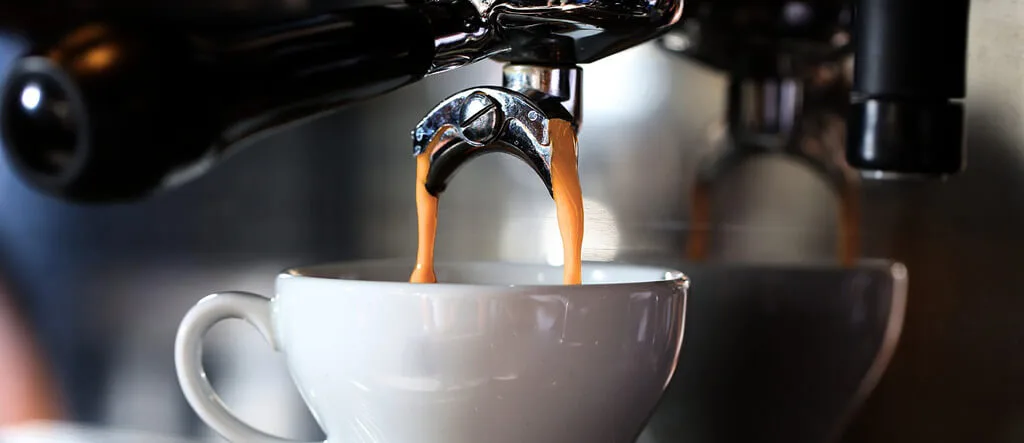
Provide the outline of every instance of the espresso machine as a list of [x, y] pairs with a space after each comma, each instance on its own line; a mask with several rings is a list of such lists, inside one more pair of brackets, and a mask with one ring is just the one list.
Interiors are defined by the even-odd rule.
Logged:
[[[491, 83], [551, 115], [560, 115], [581, 128], [583, 66], [655, 38], [667, 50], [726, 74], [728, 81], [727, 119], [730, 142], [740, 154], [790, 152], [792, 134], [806, 135], [822, 109], [843, 119], [839, 160], [825, 166], [826, 177], [867, 179], [946, 178], [964, 169], [967, 0], [946, 4], [926, 20], [914, 1], [695, 1], [558, 3], [502, 2], [412, 2], [400, 5], [327, 1], [299, 2], [269, 1], [237, 9], [227, 4], [155, 4], [129, 9], [118, 3], [55, 2], [30, 8], [3, 6], [4, 27], [29, 48], [14, 64], [4, 86], [2, 124], [5, 153], [20, 180], [41, 192], [79, 203], [141, 203], [216, 170], [215, 164], [273, 132], [313, 120], [433, 76], [489, 58], [506, 65]], [[544, 160], [520, 152], [545, 181]], [[814, 169], [836, 158], [833, 151], [809, 160]], [[587, 159], [588, 144], [581, 142], [581, 159]]]

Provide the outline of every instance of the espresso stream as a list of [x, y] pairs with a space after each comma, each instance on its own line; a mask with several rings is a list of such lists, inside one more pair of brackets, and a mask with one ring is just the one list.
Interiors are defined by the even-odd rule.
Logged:
[[[562, 243], [564, 260], [563, 283], [569, 285], [582, 284], [581, 258], [584, 223], [582, 197], [578, 171], [578, 155], [576, 134], [568, 120], [551, 119], [548, 124], [552, 152], [551, 169], [552, 191]], [[430, 166], [430, 156], [446, 127], [441, 127], [422, 153], [417, 156], [416, 198], [418, 225], [418, 248], [416, 265], [409, 281], [415, 283], [437, 283], [433, 265], [437, 218], [438, 199], [427, 191], [425, 185]]]

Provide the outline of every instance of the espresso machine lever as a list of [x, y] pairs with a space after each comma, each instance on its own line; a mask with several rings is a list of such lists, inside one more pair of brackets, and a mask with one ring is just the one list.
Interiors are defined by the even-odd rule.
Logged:
[[[48, 10], [0, 5], [0, 34], [16, 34], [29, 48], [11, 69], [2, 90], [0, 127], [7, 157], [22, 180], [47, 193], [73, 201], [100, 202], [135, 200], [196, 177], [256, 136], [395, 89], [429, 75], [490, 58], [518, 64], [571, 67], [597, 60], [661, 35], [682, 16], [681, 0], [591, 2], [580, 0], [409, 0], [404, 3], [367, 5], [366, 2], [395, 0], [331, 1], [336, 8], [305, 16], [288, 15], [274, 20], [192, 20], [152, 6], [114, 7], [81, 7], [98, 3], [69, 0]], [[362, 5], [345, 8], [344, 2]], [[80, 6], [73, 13], [67, 4]], [[512, 77], [533, 75], [525, 71]]]

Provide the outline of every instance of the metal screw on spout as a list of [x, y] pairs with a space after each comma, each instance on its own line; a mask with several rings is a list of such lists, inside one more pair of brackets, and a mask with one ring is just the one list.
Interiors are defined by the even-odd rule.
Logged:
[[503, 114], [498, 102], [491, 97], [483, 93], [477, 92], [466, 98], [460, 118], [460, 128], [464, 139], [471, 144], [481, 146], [488, 144], [500, 134], [500, 127], [504, 120]]

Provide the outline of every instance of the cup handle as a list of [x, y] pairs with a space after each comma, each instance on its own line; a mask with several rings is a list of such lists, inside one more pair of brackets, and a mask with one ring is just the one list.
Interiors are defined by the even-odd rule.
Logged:
[[224, 292], [206, 296], [188, 311], [178, 329], [175, 346], [175, 362], [178, 381], [188, 402], [202, 420], [219, 434], [230, 442], [241, 443], [295, 443], [295, 441], [273, 436], [256, 429], [234, 416], [210, 385], [202, 365], [202, 341], [206, 333], [214, 324], [226, 319], [242, 319], [254, 326], [275, 351], [279, 349], [273, 332], [269, 299], [256, 294], [241, 292]]

